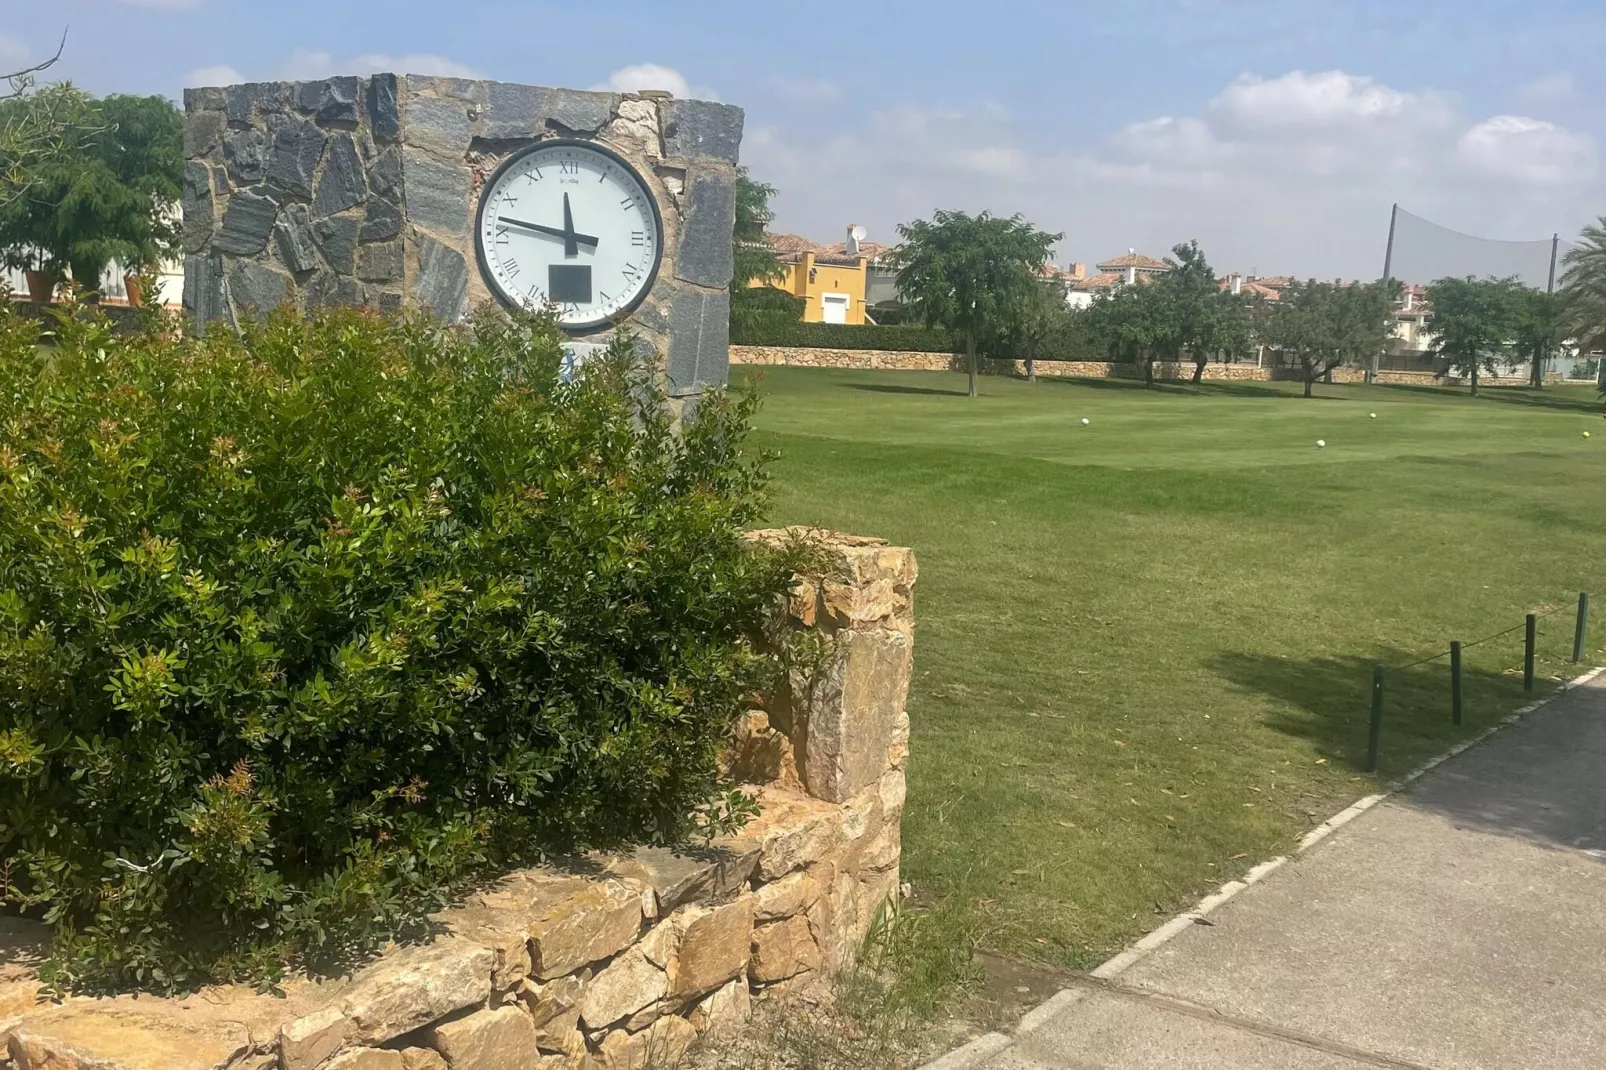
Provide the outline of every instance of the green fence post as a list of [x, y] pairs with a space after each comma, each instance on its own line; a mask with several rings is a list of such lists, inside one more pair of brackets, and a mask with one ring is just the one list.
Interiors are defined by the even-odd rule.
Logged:
[[1373, 674], [1368, 756], [1366, 771], [1374, 774], [1378, 770], [1382, 719], [1384, 666], [1376, 665]]
[[1452, 641], [1450, 645], [1450, 658], [1453, 724], [1460, 727], [1463, 722], [1462, 663], [1462, 644], [1458, 641]]
[[1579, 597], [1572, 660], [1574, 664], [1580, 663], [1583, 659], [1586, 638], [1589, 604], [1589, 597], [1587, 593], [1580, 593]]
[[1534, 669], [1536, 642], [1537, 616], [1531, 613], [1526, 616], [1525, 623], [1525, 643], [1523, 673], [1525, 691], [1531, 693], [1534, 689]]

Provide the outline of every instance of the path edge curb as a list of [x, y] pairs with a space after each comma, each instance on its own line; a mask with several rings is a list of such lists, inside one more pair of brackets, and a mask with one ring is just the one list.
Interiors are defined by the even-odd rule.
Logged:
[[[1516, 710], [1466, 740], [1456, 744], [1397, 779], [1387, 783], [1382, 792], [1367, 796], [1332, 816], [1302, 837], [1292, 852], [1257, 864], [1239, 879], [1227, 882], [1190, 909], [1179, 913], [1091, 971], [1089, 977], [1106, 981], [1113, 979], [1249, 887], [1261, 881], [1290, 861], [1318, 845], [1333, 833], [1447, 761], [1486, 740], [1552, 702], [1606, 673], [1606, 666], [1599, 666], [1561, 684], [1553, 693]], [[1019, 1038], [1047, 1024], [1057, 1012], [1079, 1001], [1087, 991], [1073, 987], [1062, 990], [1021, 1017], [1013, 1036], [991, 1032], [917, 1069], [922, 1070], [971, 1070], [983, 1060], [1012, 1047]]]

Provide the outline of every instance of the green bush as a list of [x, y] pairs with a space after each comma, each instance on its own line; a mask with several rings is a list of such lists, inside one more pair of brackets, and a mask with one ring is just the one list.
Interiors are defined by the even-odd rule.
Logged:
[[767, 318], [761, 320], [741, 319], [733, 315], [731, 327], [732, 344], [809, 348], [950, 353], [954, 351], [952, 338], [947, 331], [918, 324], [878, 325], [857, 325], [793, 322], [780, 322]]
[[57, 935], [45, 976], [59, 987], [180, 989], [217, 979], [273, 980], [287, 960], [313, 966], [378, 942], [440, 903], [454, 885], [498, 867], [592, 846], [680, 841], [711, 824], [729, 827], [744, 807], [717, 779], [716, 751], [770, 664], [755, 637], [788, 578], [787, 561], [745, 548], [741, 534], [761, 517], [762, 467], [742, 445], [754, 399], [709, 395], [676, 433], [651, 385], [630, 371], [625, 343], [566, 383], [554, 324], [486, 319], [464, 332], [345, 309], [304, 320], [284, 312], [236, 337], [179, 340], [154, 331], [117, 339], [103, 319], [63, 317], [51, 348], [37, 348], [38, 326], [0, 314], [0, 891], [13, 909], [44, 916]]
[[761, 334], [777, 330], [784, 330], [801, 321], [807, 304], [806, 299], [772, 286], [737, 286], [731, 291], [731, 328], [733, 336]]

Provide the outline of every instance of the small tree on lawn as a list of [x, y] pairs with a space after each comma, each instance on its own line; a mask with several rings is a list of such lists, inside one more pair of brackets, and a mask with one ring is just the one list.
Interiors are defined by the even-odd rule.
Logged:
[[1000, 218], [984, 212], [974, 217], [958, 211], [938, 211], [932, 220], [920, 220], [898, 227], [904, 244], [891, 255], [897, 270], [898, 287], [915, 314], [929, 326], [945, 326], [964, 344], [971, 397], [976, 396], [977, 342], [1021, 314], [1040, 284], [1039, 272], [1061, 235], [1041, 232], [1019, 216]]
[[1386, 281], [1364, 284], [1340, 285], [1312, 280], [1285, 287], [1279, 300], [1264, 310], [1259, 322], [1260, 338], [1267, 346], [1293, 358], [1300, 366], [1304, 397], [1312, 397], [1314, 384], [1339, 366], [1364, 363], [1383, 348], [1387, 340], [1397, 283]]
[[1428, 297], [1431, 307], [1425, 326], [1438, 341], [1433, 353], [1445, 362], [1444, 374], [1458, 374], [1469, 379], [1471, 396], [1478, 396], [1480, 371], [1494, 372], [1501, 359], [1507, 357], [1518, 338], [1528, 311], [1528, 290], [1514, 278], [1480, 280], [1470, 277], [1447, 277], [1430, 284]]
[[1160, 351], [1172, 351], [1175, 332], [1169, 313], [1171, 306], [1164, 293], [1153, 284], [1123, 286], [1095, 300], [1085, 313], [1091, 333], [1101, 341], [1111, 362], [1135, 364], [1141, 367], [1146, 385], [1153, 386], [1154, 363]]
[[73, 128], [64, 134], [56, 149], [30, 167], [24, 192], [0, 203], [0, 245], [12, 267], [38, 267], [56, 280], [68, 269], [83, 288], [94, 291], [107, 264], [114, 259], [133, 269], [153, 267], [168, 255], [179, 234], [172, 207], [181, 197], [183, 116], [166, 98], [114, 95], [97, 102], [64, 84], [0, 103], [0, 129], [55, 121], [38, 115], [42, 109], [70, 113]]
[[767, 230], [774, 217], [768, 201], [778, 193], [774, 186], [752, 180], [746, 168], [738, 168], [736, 182], [733, 263], [733, 288], [743, 288], [754, 282], [766, 284], [783, 279], [786, 269], [776, 255], [768, 239]]

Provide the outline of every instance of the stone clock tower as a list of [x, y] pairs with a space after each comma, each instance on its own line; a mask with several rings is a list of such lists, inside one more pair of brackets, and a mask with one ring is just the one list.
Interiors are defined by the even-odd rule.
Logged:
[[[548, 277], [560, 286], [556, 298], [595, 296], [597, 316], [571, 305], [563, 315], [579, 351], [608, 340], [610, 318], [636, 333], [676, 397], [726, 382], [736, 167], [744, 118], [739, 107], [646, 94], [597, 93], [448, 78], [380, 74], [296, 83], [258, 83], [186, 91], [184, 231], [186, 311], [199, 328], [235, 323], [286, 302], [305, 308], [334, 303], [426, 308], [453, 323], [483, 302], [545, 301]], [[656, 212], [608, 216], [601, 194], [645, 192]], [[621, 260], [619, 245], [650, 229], [655, 216], [660, 230]], [[521, 255], [486, 256], [499, 239]], [[552, 181], [569, 166], [577, 167], [570, 188]], [[637, 287], [620, 297], [613, 275]]]

